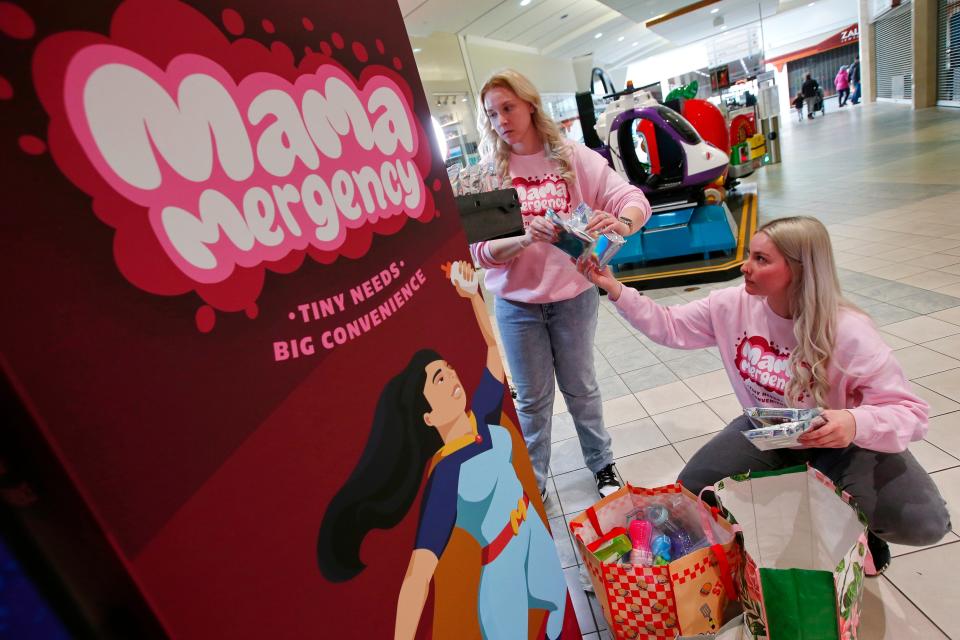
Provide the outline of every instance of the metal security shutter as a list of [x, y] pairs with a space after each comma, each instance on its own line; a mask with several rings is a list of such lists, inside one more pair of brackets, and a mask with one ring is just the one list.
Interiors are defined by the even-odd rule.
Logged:
[[913, 80], [912, 82], [913, 56], [911, 18], [912, 4], [893, 9], [875, 22], [876, 35], [875, 42], [877, 93], [878, 99], [897, 99], [908, 100], [912, 99]]
[[937, 71], [938, 103], [956, 106], [960, 106], [960, 0], [938, 0]]

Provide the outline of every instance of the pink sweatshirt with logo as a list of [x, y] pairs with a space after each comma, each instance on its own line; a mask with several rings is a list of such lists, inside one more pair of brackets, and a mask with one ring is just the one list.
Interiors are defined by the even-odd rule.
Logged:
[[[779, 316], [770, 309], [765, 298], [748, 294], [742, 285], [713, 291], [707, 298], [683, 305], [663, 307], [631, 288], [625, 287], [615, 305], [621, 315], [655, 342], [672, 348], [689, 349], [717, 346], [728, 377], [742, 406], [786, 406], [784, 391], [790, 375], [785, 363], [797, 343], [793, 333], [793, 321]], [[883, 341], [869, 317], [850, 309], [842, 309], [838, 317], [835, 348], [828, 368], [829, 390], [827, 401], [829, 409], [849, 409], [856, 419], [855, 444], [862, 448], [885, 452], [905, 451], [909, 442], [923, 439], [928, 427], [928, 405], [913, 393], [890, 347]], [[808, 396], [800, 402], [803, 407], [813, 407], [812, 398]]]
[[[644, 212], [641, 220], [634, 220], [634, 228], [642, 226], [650, 216], [650, 205], [640, 189], [631, 185], [609, 167], [605, 159], [597, 153], [580, 144], [569, 142], [577, 183], [571, 187], [559, 176], [557, 167], [543, 152], [531, 155], [512, 155], [508, 170], [518, 194], [525, 226], [536, 216], [544, 216], [548, 208], [565, 217], [583, 201], [594, 210], [602, 210], [617, 215], [628, 206], [638, 207]], [[543, 304], [571, 299], [594, 285], [578, 273], [568, 255], [550, 244], [539, 242], [534, 243], [506, 263], [495, 261], [489, 251], [487, 241], [470, 245], [475, 263], [485, 268], [485, 287], [494, 294], [513, 301]]]

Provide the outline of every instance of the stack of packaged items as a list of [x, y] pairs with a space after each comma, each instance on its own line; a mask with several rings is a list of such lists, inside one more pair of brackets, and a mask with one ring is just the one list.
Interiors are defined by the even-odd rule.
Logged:
[[641, 640], [717, 632], [724, 622], [723, 615], [727, 602], [736, 599], [735, 575], [742, 562], [742, 554], [730, 523], [700, 502], [698, 498], [677, 484], [648, 489], [628, 485], [589, 508], [570, 522], [570, 528], [613, 637]]
[[753, 424], [753, 428], [742, 432], [745, 437], [760, 450], [767, 450], [800, 446], [798, 437], [811, 429], [813, 420], [821, 414], [818, 408], [804, 409], [760, 407], [746, 408], [744, 413]]
[[568, 219], [564, 219], [551, 209], [547, 209], [546, 218], [556, 226], [559, 232], [559, 237], [555, 246], [577, 260], [582, 256], [593, 256], [600, 267], [606, 266], [627, 241], [620, 235], [611, 231], [595, 236], [585, 230], [593, 213], [592, 209], [582, 202], [572, 213]]
[[629, 513], [626, 518], [626, 528], [593, 551], [594, 556], [603, 563], [615, 563], [645, 566], [664, 566], [697, 550], [709, 546], [696, 511], [696, 505], [676, 495], [663, 497]]
[[486, 162], [464, 168], [456, 173], [447, 170], [455, 196], [462, 196], [512, 188], [512, 183], [509, 178], [505, 180], [497, 173], [494, 163]]

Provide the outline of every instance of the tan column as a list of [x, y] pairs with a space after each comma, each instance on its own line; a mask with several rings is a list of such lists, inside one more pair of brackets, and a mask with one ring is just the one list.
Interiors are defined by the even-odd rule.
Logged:
[[875, 51], [875, 27], [869, 20], [869, 0], [859, 0], [859, 44], [861, 75], [861, 99], [865, 102], [876, 102], [876, 93], [875, 70], [876, 66]]
[[912, 14], [912, 41], [914, 56], [913, 83], [913, 109], [921, 109], [936, 106], [937, 98], [937, 4], [936, 0], [914, 0]]

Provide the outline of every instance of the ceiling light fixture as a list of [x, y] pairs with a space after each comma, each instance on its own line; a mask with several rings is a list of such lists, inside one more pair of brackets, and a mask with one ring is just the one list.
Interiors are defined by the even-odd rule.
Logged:
[[719, 12], [719, 8], [712, 8], [710, 12], [711, 14], [715, 14]]
[[811, 7], [813, 7], [815, 4], [815, 2], [811, 2], [806, 6]]
[[521, 0], [520, 5], [522, 7], [524, 7], [530, 4], [532, 0]]
[[420, 48], [414, 48], [413, 51], [414, 53], [418, 53], [422, 51], [422, 49]]
[[619, 37], [617, 41], [620, 42], [622, 42], [625, 38], [626, 37], [622, 36], [620, 37]]
[[636, 46], [640, 43], [637, 42], [634, 42], [630, 45], [632, 46]]
[[597, 32], [599, 33], [595, 34], [594, 38], [597, 39], [601, 38], [603, 34], [601, 33], [603, 32]]

